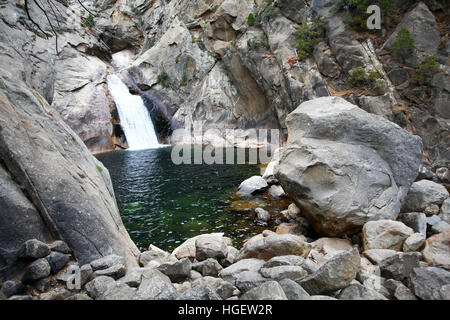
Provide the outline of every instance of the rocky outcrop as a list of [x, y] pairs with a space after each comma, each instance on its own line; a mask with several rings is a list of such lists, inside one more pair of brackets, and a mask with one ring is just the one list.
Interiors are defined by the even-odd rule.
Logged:
[[[21, 82], [11, 78], [9, 74], [3, 71], [1, 75], [0, 100], [0, 138], [1, 180], [8, 193], [1, 196], [6, 209], [2, 211], [1, 217], [7, 238], [1, 238], [2, 257], [1, 262], [2, 278], [11, 272], [17, 272], [20, 265], [15, 263], [14, 252], [20, 247], [20, 243], [30, 237], [45, 241], [60, 239], [66, 241], [79, 263], [86, 263], [102, 256], [116, 253], [125, 257], [130, 265], [137, 264], [136, 257], [138, 251], [124, 227], [119, 214], [108, 172], [104, 166], [94, 158], [78, 136], [72, 131], [55, 110], [50, 107], [41, 95]], [[21, 225], [12, 224], [12, 220]]]
[[317, 99], [303, 103], [287, 119], [289, 138], [287, 146], [283, 149], [280, 161], [275, 170], [275, 175], [287, 193], [291, 196], [318, 233], [333, 236], [358, 232], [367, 221], [386, 218], [395, 219], [412, 183], [416, 178], [422, 157], [422, 145], [419, 137], [410, 134], [394, 124], [380, 117], [369, 114], [342, 99], [334, 97]]

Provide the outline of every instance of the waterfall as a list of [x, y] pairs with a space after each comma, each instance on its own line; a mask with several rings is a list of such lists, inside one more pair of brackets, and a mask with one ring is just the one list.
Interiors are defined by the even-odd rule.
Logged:
[[159, 148], [160, 146], [150, 115], [141, 97], [130, 94], [128, 88], [117, 75], [110, 75], [107, 79], [108, 88], [116, 104], [120, 118], [120, 122], [126, 137], [130, 150], [137, 150], [155, 148]]

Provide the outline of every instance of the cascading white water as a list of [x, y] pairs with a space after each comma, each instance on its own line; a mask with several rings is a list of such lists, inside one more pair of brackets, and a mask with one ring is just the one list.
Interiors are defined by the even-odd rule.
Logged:
[[130, 150], [136, 150], [156, 148], [160, 147], [151, 117], [141, 97], [130, 94], [128, 88], [117, 75], [110, 75], [107, 79], [108, 88], [117, 106], [121, 125], [124, 131]]

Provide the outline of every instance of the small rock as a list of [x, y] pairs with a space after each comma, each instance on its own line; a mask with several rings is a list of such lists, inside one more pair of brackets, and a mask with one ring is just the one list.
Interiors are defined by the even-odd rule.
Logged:
[[42, 293], [48, 291], [50, 287], [50, 281], [48, 278], [44, 278], [39, 280], [34, 283], [34, 287], [40, 292]]
[[347, 287], [355, 278], [359, 269], [360, 263], [360, 257], [358, 252], [355, 248], [351, 250], [339, 253], [334, 256], [317, 270], [316, 272], [296, 282], [306, 290], [309, 294], [314, 295], [331, 292]]
[[450, 300], [450, 285], [446, 285], [442, 286], [440, 290], [441, 300]]
[[438, 205], [434, 204], [430, 204], [425, 210], [424, 212], [427, 217], [433, 216], [438, 214], [440, 209]]
[[65, 254], [69, 254], [71, 253], [71, 249], [70, 248], [67, 244], [66, 242], [59, 240], [57, 241], [55, 241], [49, 245], [50, 249], [53, 251]]
[[450, 224], [450, 198], [449, 198], [445, 200], [441, 207], [439, 216], [441, 219], [441, 220], [446, 222]]
[[268, 192], [269, 196], [273, 198], [274, 199], [279, 199], [286, 196], [286, 194], [282, 186], [278, 185], [273, 185], [269, 188]]
[[278, 282], [274, 281], [270, 281], [261, 285], [250, 290], [241, 296], [241, 300], [288, 300], [281, 286]]
[[249, 271], [245, 271], [243, 272], [238, 274], [235, 281], [235, 286], [243, 293], [248, 291], [270, 280], [268, 279], [263, 277], [259, 272]]
[[86, 294], [82, 293], [78, 293], [78, 294], [73, 295], [65, 299], [66, 300], [71, 301], [75, 300], [76, 301], [82, 301], [93, 300]]
[[116, 264], [106, 269], [104, 269], [98, 270], [94, 272], [93, 277], [104, 276], [110, 277], [116, 280], [126, 275], [127, 269], [126, 265], [122, 264]]
[[280, 281], [279, 282], [279, 283], [283, 290], [288, 300], [310, 300], [311, 298], [309, 294], [298, 284], [294, 281], [290, 279], [284, 279]]
[[173, 285], [177, 291], [177, 292], [181, 294], [188, 290], [192, 288], [192, 286], [190, 282], [188, 281], [186, 281], [182, 283], [177, 283], [173, 284]]
[[69, 297], [73, 295], [74, 294], [65, 288], [58, 287], [50, 291], [40, 294], [39, 297], [40, 300], [64, 300]]
[[28, 268], [24, 274], [22, 278], [22, 282], [25, 283], [29, 283], [49, 276], [51, 272], [51, 268], [49, 263], [48, 262], [44, 257], [33, 262]]
[[66, 266], [70, 259], [69, 255], [58, 252], [51, 252], [46, 258], [51, 268], [51, 274], [55, 274], [61, 270]]
[[206, 260], [192, 264], [192, 269], [193, 269], [199, 272], [204, 276], [206, 276], [217, 277], [222, 269], [224, 268], [214, 259], [210, 258]]
[[234, 263], [235, 261], [235, 259], [239, 253], [239, 250], [231, 246], [227, 246], [228, 252], [227, 257], [222, 259], [220, 259], [220, 263], [224, 268], [228, 267]]
[[18, 255], [20, 258], [27, 259], [39, 259], [44, 257], [50, 254], [50, 249], [48, 245], [40, 241], [35, 239], [32, 239], [25, 242], [20, 249]]
[[243, 259], [254, 258], [268, 260], [275, 256], [286, 255], [298, 255], [304, 258], [306, 258], [311, 249], [311, 245], [306, 242], [304, 238], [298, 236], [285, 234], [286, 235], [279, 235], [275, 234], [267, 237], [246, 243], [240, 251], [236, 259], [238, 261]]
[[450, 229], [450, 224], [444, 221], [439, 221], [438, 223], [434, 224], [431, 228], [431, 233], [433, 234], [437, 234], [441, 233], [445, 231], [449, 231]]
[[160, 259], [165, 260], [169, 258], [170, 257], [170, 253], [167, 252], [153, 245], [150, 245], [148, 249], [148, 251], [156, 253], [160, 258]]
[[202, 286], [206, 286], [221, 297], [221, 299], [225, 300], [233, 296], [236, 288], [228, 282], [222, 279], [206, 276], [206, 277], [198, 279], [192, 283], [192, 287]]
[[267, 222], [269, 221], [271, 217], [269, 213], [265, 210], [261, 208], [256, 208], [255, 211], [256, 215], [256, 219], [260, 221]]
[[142, 267], [146, 267], [151, 261], [155, 261], [160, 264], [164, 263], [157, 251], [151, 250], [153, 251], [146, 251], [141, 253], [139, 257], [139, 263]]
[[193, 281], [197, 280], [198, 279], [202, 278], [202, 274], [201, 274], [198, 272], [194, 270], [191, 270], [190, 275], [190, 280]]
[[80, 269], [80, 280], [81, 286], [83, 286], [88, 282], [92, 280], [92, 277], [94, 272], [90, 264], [85, 264], [87, 265], [83, 265]]
[[440, 291], [442, 287], [450, 284], [450, 272], [444, 269], [435, 267], [428, 267], [426, 268], [416, 268], [412, 271], [411, 276], [411, 288], [416, 296], [423, 300], [441, 300], [442, 298]]
[[424, 246], [426, 239], [426, 238], [423, 234], [419, 233], [415, 233], [406, 239], [403, 245], [403, 251], [405, 252], [409, 252], [420, 251], [423, 246]]
[[1, 291], [2, 291], [6, 298], [10, 298], [9, 297], [23, 294], [25, 292], [26, 288], [20, 281], [7, 281], [3, 283]]
[[227, 245], [222, 237], [218, 237], [210, 236], [212, 237], [205, 236], [197, 239], [195, 243], [196, 249], [196, 260], [201, 261], [211, 258], [218, 260], [225, 258], [228, 253]]
[[416, 232], [420, 233], [426, 236], [427, 224], [426, 219], [426, 215], [423, 213], [416, 212], [413, 212], [409, 213], [404, 213], [400, 214], [399, 219], [399, 221], [403, 222], [405, 225], [411, 228]]
[[142, 280], [137, 292], [137, 300], [173, 300], [177, 299], [179, 294], [173, 285], [168, 277], [156, 269], [152, 269], [150, 272], [146, 273], [142, 276]]
[[151, 273], [153, 269], [149, 268], [131, 268], [126, 274], [126, 275], [118, 280], [119, 283], [122, 283], [134, 288], [138, 288], [140, 285], [142, 280], [142, 276], [147, 273]]
[[441, 181], [446, 184], [450, 184], [450, 172], [449, 168], [443, 167], [436, 169], [436, 175], [439, 179]]
[[263, 268], [271, 268], [281, 266], [302, 266], [304, 265], [306, 260], [303, 258], [299, 256], [293, 255], [283, 255], [285, 256], [280, 256], [274, 257], [269, 260], [265, 263], [264, 262]]
[[307, 276], [308, 272], [303, 269], [302, 267], [298, 266], [277, 266], [275, 267], [267, 268], [263, 268], [259, 271], [263, 277], [268, 278], [272, 280], [279, 281], [283, 279], [287, 279], [296, 280], [301, 279]]
[[259, 193], [261, 193], [268, 189], [269, 186], [267, 182], [262, 177], [258, 176], [254, 176], [250, 178], [241, 183], [238, 189], [237, 194], [243, 196], [250, 196]]
[[167, 262], [163, 264], [156, 268], [158, 270], [170, 278], [171, 281], [176, 282], [182, 282], [189, 278], [192, 267], [192, 264], [189, 259], [185, 258], [175, 262]]
[[196, 286], [184, 292], [178, 299], [179, 300], [199, 301], [220, 300], [221, 300], [221, 297], [206, 286]]
[[323, 301], [330, 300], [339, 300], [337, 299], [332, 297], [321, 295], [313, 295], [312, 297], [311, 295], [311, 300], [315, 300], [313, 301], [320, 300], [325, 300]]
[[264, 264], [265, 262], [264, 260], [251, 258], [253, 259], [243, 259], [224, 269], [220, 272], [219, 276], [226, 281], [227, 281], [234, 285], [235, 281], [239, 274], [243, 272], [248, 271], [258, 272]]
[[337, 298], [340, 300], [388, 300], [386, 297], [374, 290], [367, 288], [364, 286], [360, 284], [352, 284], [341, 291]]
[[425, 243], [425, 247], [422, 252], [424, 258], [426, 262], [432, 265], [436, 266], [440, 266], [450, 270], [450, 231], [448, 230], [433, 236], [427, 239]]
[[384, 260], [397, 254], [399, 252], [398, 251], [387, 249], [371, 249], [363, 252], [363, 255], [367, 257], [371, 262], [377, 265], [378, 265]]
[[404, 241], [411, 235], [414, 233], [414, 230], [408, 227], [401, 222], [389, 220], [378, 220], [376, 221], [370, 221], [365, 224], [363, 228], [363, 241], [364, 251], [371, 249], [390, 249], [398, 251], [402, 249]]
[[[333, 256], [341, 252], [350, 250], [352, 249], [352, 245], [351, 241], [346, 239], [332, 238], [321, 238], [311, 243], [312, 247], [318, 254], [322, 256], [319, 260], [327, 261]], [[316, 259], [318, 258], [316, 255]]]
[[424, 212], [429, 205], [434, 204], [440, 206], [445, 199], [449, 197], [449, 194], [445, 187], [440, 184], [427, 180], [423, 180], [413, 183], [404, 202], [404, 204], [402, 208], [402, 212]]
[[100, 270], [107, 269], [115, 265], [125, 265], [125, 259], [122, 257], [115, 255], [110, 255], [105, 257], [104, 257], [91, 262], [90, 264], [93, 270], [95, 271]]
[[381, 272], [381, 276], [390, 279], [394, 279], [400, 281], [402, 281], [410, 277], [412, 270], [419, 267], [419, 253], [415, 252], [411, 252], [407, 253], [399, 253], [393, 256], [383, 260], [379, 265]]
[[10, 300], [16, 300], [25, 301], [32, 300], [32, 296], [30, 295], [17, 295], [13, 296], [7, 299]]

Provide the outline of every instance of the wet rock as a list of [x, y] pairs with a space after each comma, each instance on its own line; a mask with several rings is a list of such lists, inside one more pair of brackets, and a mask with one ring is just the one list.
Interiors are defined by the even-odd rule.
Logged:
[[281, 149], [279, 148], [274, 151], [274, 153], [270, 162], [267, 166], [263, 176], [262, 177], [269, 185], [277, 184], [278, 182], [274, 175], [274, 170], [275, 166], [279, 163]]
[[314, 295], [331, 292], [347, 287], [356, 277], [360, 264], [360, 257], [358, 252], [355, 248], [349, 251], [339, 253], [334, 256], [317, 270], [316, 272], [296, 282], [306, 290], [310, 295]]
[[285, 234], [286, 235], [280, 235], [274, 234], [267, 237], [264, 237], [260, 239], [246, 243], [240, 251], [238, 256], [236, 258], [237, 261], [244, 259], [253, 258], [268, 260], [275, 256], [286, 255], [298, 255], [302, 257], [306, 257], [311, 249], [311, 245], [304, 241], [304, 238], [298, 236]]
[[33, 262], [28, 268], [22, 277], [22, 282], [25, 283], [29, 283], [49, 276], [51, 272], [51, 268], [49, 263], [48, 262], [44, 257]]
[[249, 291], [242, 295], [241, 300], [288, 300], [281, 286], [278, 282], [274, 281], [269, 281]]
[[434, 204], [440, 206], [445, 199], [449, 197], [449, 194], [445, 187], [440, 184], [427, 180], [422, 180], [417, 182], [413, 183], [409, 191], [402, 208], [402, 212], [424, 212], [427, 207]]
[[291, 196], [318, 233], [328, 236], [337, 236], [359, 232], [364, 224], [370, 220], [393, 219], [397, 217], [401, 204], [416, 176], [422, 159], [422, 144], [420, 138], [411, 134], [384, 118], [370, 114], [341, 98], [335, 97], [313, 99], [303, 103], [286, 118], [289, 131], [289, 144], [283, 148], [280, 162], [275, 169], [275, 175], [286, 192]]
[[243, 196], [249, 196], [253, 195], [257, 193], [261, 193], [268, 189], [269, 187], [268, 183], [260, 176], [254, 176], [250, 178], [241, 183], [239, 187], [238, 188], [237, 194]]
[[409, 253], [399, 253], [380, 262], [379, 267], [380, 265], [381, 275], [382, 276], [389, 279], [394, 279], [399, 281], [403, 281], [409, 278], [411, 273], [413, 269], [419, 267], [419, 258], [420, 254], [416, 252], [411, 252]]
[[268, 195], [274, 199], [279, 199], [286, 196], [286, 194], [282, 186], [278, 185], [272, 185], [269, 189], [268, 191]]
[[390, 249], [398, 251], [402, 249], [404, 241], [411, 235], [414, 233], [413, 229], [406, 226], [402, 223], [397, 221], [387, 220], [380, 220], [376, 221], [371, 221], [365, 224], [363, 230], [363, 240], [364, 250], [375, 249]]
[[450, 272], [444, 269], [435, 267], [428, 267], [426, 268], [416, 268], [412, 271], [411, 276], [411, 288], [416, 296], [423, 300], [441, 300], [442, 298], [440, 291], [442, 287], [450, 284]]
[[267, 222], [269, 221], [271, 217], [269, 213], [265, 210], [261, 208], [256, 208], [255, 211], [256, 215], [256, 219], [263, 222]]
[[20, 249], [18, 255], [20, 258], [27, 259], [39, 259], [44, 257], [50, 254], [50, 249], [48, 245], [40, 241], [35, 239], [32, 239], [25, 242]]
[[341, 291], [337, 298], [340, 300], [388, 300], [386, 297], [374, 290], [367, 288], [364, 286], [360, 284], [352, 284]]
[[174, 262], [169, 262], [161, 264], [160, 266], [156, 268], [158, 270], [170, 278], [171, 281], [176, 282], [182, 282], [190, 277], [190, 272], [192, 268], [192, 264], [189, 259], [185, 258], [181, 260]]
[[425, 243], [425, 247], [422, 252], [425, 261], [432, 265], [442, 267], [450, 270], [450, 231], [444, 231], [444, 232], [433, 236], [427, 239]]
[[223, 270], [223, 268], [215, 259], [209, 258], [209, 259], [199, 262], [192, 264], [192, 269], [193, 269], [199, 272], [204, 276], [218, 277], [219, 273]]
[[294, 281], [290, 279], [284, 279], [280, 281], [279, 282], [279, 283], [283, 290], [288, 300], [310, 300], [311, 298], [309, 294], [298, 284]]

